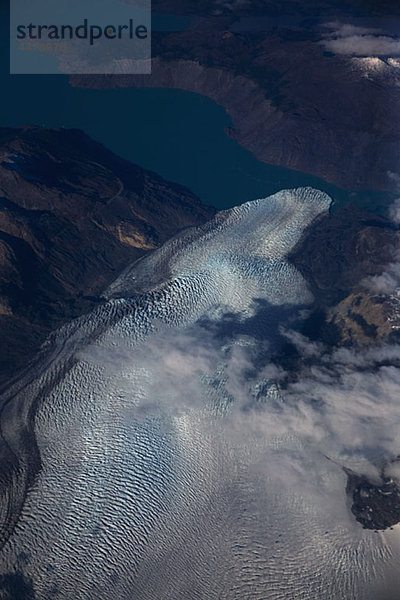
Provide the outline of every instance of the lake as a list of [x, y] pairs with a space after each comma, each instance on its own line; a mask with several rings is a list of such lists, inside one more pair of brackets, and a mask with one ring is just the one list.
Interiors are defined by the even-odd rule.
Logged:
[[[165, 178], [185, 185], [198, 195], [203, 202], [224, 209], [260, 197], [264, 197], [284, 188], [310, 186], [327, 191], [340, 205], [352, 197], [358, 202], [379, 209], [392, 199], [394, 195], [368, 192], [354, 194], [346, 192], [315, 177], [288, 169], [264, 164], [226, 135], [224, 128], [233, 125], [225, 110], [209, 99], [196, 94], [179, 90], [149, 89], [92, 90], [71, 88], [65, 75], [8, 75], [8, 18], [6, 6], [0, 9], [2, 33], [1, 40], [1, 67], [0, 78], [2, 98], [0, 126], [17, 127], [28, 125], [52, 127], [79, 128], [120, 156], [161, 175]], [[173, 27], [168, 20], [164, 24], [166, 29]], [[158, 19], [158, 28], [163, 29], [163, 22]]]

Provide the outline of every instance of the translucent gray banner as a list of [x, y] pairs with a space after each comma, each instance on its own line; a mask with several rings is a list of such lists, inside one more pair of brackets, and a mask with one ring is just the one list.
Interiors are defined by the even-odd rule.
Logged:
[[151, 72], [151, 5], [150, 0], [39, 0], [10, 0], [10, 74], [146, 74]]

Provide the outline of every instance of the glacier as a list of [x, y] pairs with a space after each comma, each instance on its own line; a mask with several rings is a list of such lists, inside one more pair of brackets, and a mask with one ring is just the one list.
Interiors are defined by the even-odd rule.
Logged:
[[[349, 392], [352, 374], [346, 372], [333, 394], [328, 374], [320, 368], [310, 386], [295, 384], [285, 391], [280, 384], [284, 367], [271, 360], [296, 322], [302, 319], [314, 300], [303, 277], [287, 258], [310, 224], [327, 213], [332, 199], [311, 187], [281, 192], [219, 213], [210, 223], [185, 231], [126, 269], [105, 293], [106, 303], [54, 333], [33, 365], [1, 394], [0, 523], [1, 527], [0, 598], [13, 598], [11, 590], [24, 589], [26, 598], [149, 600], [166, 599], [287, 600], [358, 600], [378, 597], [383, 579], [395, 581], [400, 548], [398, 530], [377, 533], [362, 529], [350, 512], [343, 466], [373, 470], [370, 456], [362, 455], [363, 440], [357, 442], [346, 427], [356, 418], [345, 407], [353, 393], [355, 410], [364, 382], [358, 381]], [[397, 446], [396, 430], [381, 422], [370, 405], [370, 423], [363, 432], [367, 437], [385, 426], [394, 450]], [[395, 402], [388, 402], [386, 420], [395, 423], [400, 414]], [[313, 387], [323, 390], [323, 400], [310, 399]], [[318, 353], [310, 344], [308, 351]]]

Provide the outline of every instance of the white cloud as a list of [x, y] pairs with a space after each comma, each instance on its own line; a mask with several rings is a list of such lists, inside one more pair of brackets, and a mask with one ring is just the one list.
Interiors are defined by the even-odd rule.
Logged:
[[357, 57], [391, 57], [400, 56], [400, 40], [387, 34], [379, 29], [367, 28], [336, 22], [332, 22], [325, 25], [328, 30], [324, 35], [323, 44], [327, 50], [336, 54], [347, 55]]
[[396, 183], [400, 191], [400, 175], [397, 173], [393, 172], [389, 170], [387, 173], [388, 178], [392, 181]]
[[400, 262], [390, 264], [387, 270], [380, 275], [369, 277], [362, 282], [364, 286], [371, 292], [377, 294], [390, 295], [396, 293], [400, 288]]
[[[344, 348], [332, 352], [320, 343], [315, 343], [293, 330], [283, 331], [284, 335], [296, 348], [300, 357], [295, 376], [270, 360], [258, 367], [259, 354], [265, 351], [253, 338], [236, 336], [230, 343], [224, 343], [210, 330], [196, 324], [178, 334], [172, 327], [152, 335], [140, 350], [140, 356], [133, 367], [148, 374], [148, 385], [137, 406], [137, 416], [165, 409], [172, 414], [192, 414], [193, 410], [212, 414], [221, 410], [225, 418], [220, 424], [226, 442], [236, 447], [247, 444], [253, 437], [269, 448], [281, 448], [276, 463], [268, 465], [268, 475], [285, 481], [285, 487], [306, 485], [316, 493], [323, 492], [323, 484], [308, 472], [309, 461], [314, 454], [320, 455], [320, 467], [328, 457], [373, 479], [380, 479], [380, 468], [400, 453], [400, 405], [400, 346], [382, 345], [360, 350]], [[301, 449], [293, 456], [293, 443]]]
[[374, 28], [369, 28], [340, 23], [339, 21], [333, 21], [325, 24], [324, 27], [331, 30], [330, 36], [331, 35], [335, 37], [342, 38], [351, 36], [376, 35], [380, 35], [383, 33], [382, 29]]
[[[397, 198], [392, 204], [389, 210], [389, 214], [390, 218], [394, 224], [399, 225], [400, 225], [400, 198]], [[399, 179], [399, 184], [400, 182], [400, 178], [398, 175]]]

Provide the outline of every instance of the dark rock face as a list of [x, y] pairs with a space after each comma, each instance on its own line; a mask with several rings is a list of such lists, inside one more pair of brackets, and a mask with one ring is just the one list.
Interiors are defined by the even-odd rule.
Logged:
[[22, 130], [1, 129], [0, 136], [0, 323], [2, 334], [0, 341], [0, 378], [6, 377], [36, 349], [52, 329], [92, 308], [99, 299], [101, 292], [128, 264], [159, 245], [183, 228], [203, 223], [214, 215], [215, 209], [203, 206], [193, 194], [181, 186], [167, 182], [157, 175], [122, 160], [77, 130], [53, 130], [27, 128]]
[[365, 478], [348, 472], [348, 478], [347, 491], [352, 499], [352, 505], [351, 510], [357, 520], [365, 529], [384, 530], [400, 522], [400, 488], [391, 479], [384, 479], [382, 484], [374, 484], [370, 482]]

